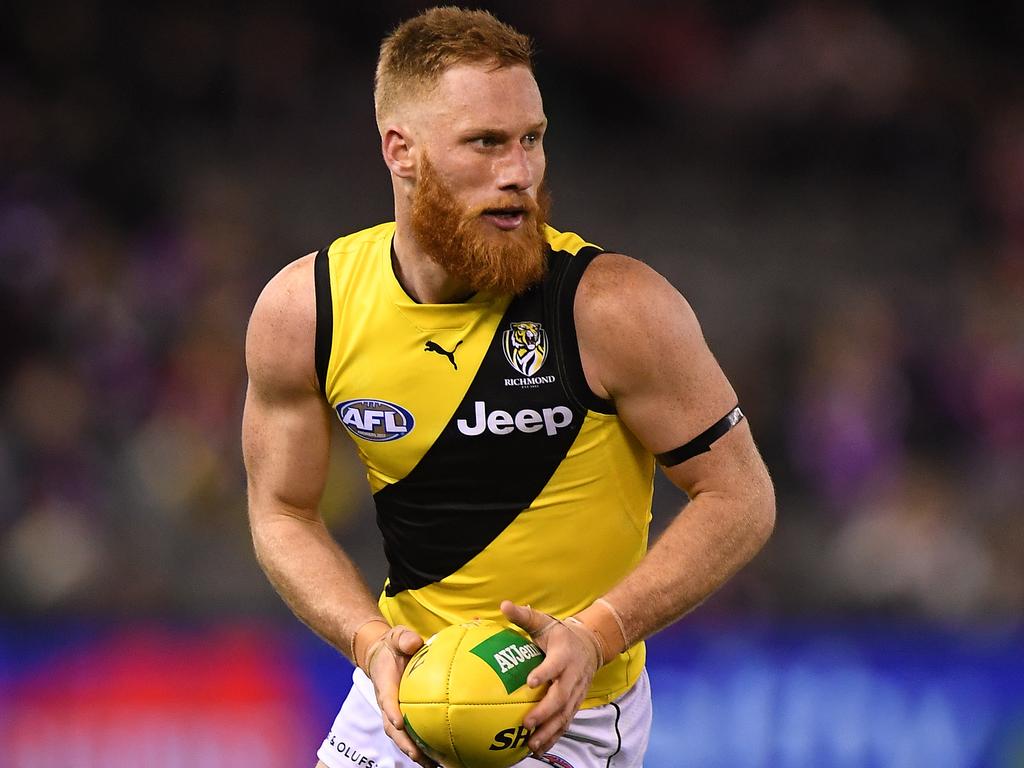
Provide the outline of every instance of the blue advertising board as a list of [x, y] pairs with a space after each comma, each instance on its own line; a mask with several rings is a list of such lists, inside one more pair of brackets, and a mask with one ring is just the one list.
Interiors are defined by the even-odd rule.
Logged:
[[888, 768], [1011, 768], [1024, 766], [1024, 634], [1003, 629], [954, 633], [903, 626], [870, 625], [827, 628], [795, 625], [720, 629], [686, 625], [659, 636], [651, 644], [649, 661], [656, 715], [647, 762], [649, 768]]
[[[646, 768], [1020, 768], [1024, 765], [1024, 628], [949, 632], [912, 626], [795, 624], [713, 626], [687, 620], [648, 643], [655, 714]], [[351, 665], [303, 628], [245, 624], [190, 627], [150, 624], [89, 627], [0, 626], [0, 764], [14, 768], [57, 765], [73, 768], [130, 766], [220, 768], [312, 764], [312, 757], [350, 685]]]

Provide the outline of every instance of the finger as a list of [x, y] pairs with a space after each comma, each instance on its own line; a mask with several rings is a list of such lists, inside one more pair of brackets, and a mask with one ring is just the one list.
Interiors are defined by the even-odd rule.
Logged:
[[390, 723], [393, 728], [399, 729], [403, 727], [403, 716], [398, 701], [398, 684], [385, 675], [378, 675], [376, 682], [376, 689], [378, 705], [385, 719]]
[[404, 721], [400, 718], [396, 727], [389, 719], [385, 718], [383, 722], [384, 731], [407, 756], [423, 765], [428, 765], [432, 768], [433, 764], [430, 759], [420, 749], [404, 729]]
[[[548, 749], [564, 732], [575, 716], [583, 702], [587, 689], [583, 684], [575, 684], [571, 689], [568, 696], [562, 696], [560, 691], [561, 706], [556, 706], [552, 712], [538, 706], [529, 712], [524, 720], [524, 725], [532, 730], [531, 739], [531, 750], [535, 744], [537, 749]], [[556, 687], [563, 688], [564, 684], [558, 683]]]
[[541, 725], [530, 737], [529, 744], [530, 750], [536, 754], [543, 754], [551, 749], [565, 731], [572, 717], [567, 714], [560, 714], [559, 716]]
[[536, 727], [530, 739], [531, 749], [536, 749], [541, 754], [551, 749], [561, 736], [565, 733], [579, 709], [586, 691], [579, 686], [574, 692], [568, 705], [558, 711], [550, 718]]
[[398, 703], [398, 695], [400, 674], [394, 666], [387, 667], [380, 665], [375, 674], [373, 679], [377, 701], [380, 709], [386, 719], [393, 727], [398, 728], [402, 726], [402, 715]]
[[421, 751], [404, 730], [404, 728], [396, 728], [392, 724], [385, 720], [384, 725], [385, 732], [405, 755], [425, 768], [433, 768], [437, 765]]
[[533, 670], [529, 674], [527, 678], [527, 685], [531, 688], [535, 688], [558, 679], [565, 672], [567, 665], [566, 660], [553, 655], [551, 656], [546, 656], [542, 662]]
[[401, 728], [403, 723], [403, 717], [397, 701], [397, 695], [385, 697], [382, 695], [379, 699], [380, 708], [386, 720], [395, 728]]
[[541, 727], [548, 721], [567, 709], [570, 705], [569, 697], [564, 685], [556, 680], [542, 699], [528, 711], [524, 719], [524, 726], [531, 729]]

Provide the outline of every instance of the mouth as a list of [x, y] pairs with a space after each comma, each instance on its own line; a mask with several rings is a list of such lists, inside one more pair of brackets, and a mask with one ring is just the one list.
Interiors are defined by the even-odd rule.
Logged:
[[526, 209], [518, 207], [484, 209], [482, 217], [498, 228], [507, 231], [513, 230], [521, 226], [526, 217]]

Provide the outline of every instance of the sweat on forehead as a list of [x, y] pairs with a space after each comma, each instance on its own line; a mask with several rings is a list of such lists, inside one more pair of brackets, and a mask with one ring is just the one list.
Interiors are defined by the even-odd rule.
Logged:
[[378, 122], [391, 114], [403, 98], [420, 96], [431, 89], [448, 69], [459, 64], [482, 64], [499, 68], [519, 65], [532, 70], [533, 45], [530, 39], [485, 11], [469, 10], [451, 7], [441, 7], [428, 10], [404, 22], [385, 38], [381, 45], [375, 77], [374, 97]]

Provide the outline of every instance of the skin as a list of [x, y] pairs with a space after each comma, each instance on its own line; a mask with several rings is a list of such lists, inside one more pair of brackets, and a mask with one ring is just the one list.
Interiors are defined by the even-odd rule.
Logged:
[[[398, 682], [408, 659], [423, 643], [411, 629], [364, 622], [380, 616], [375, 601], [350, 560], [329, 535], [317, 511], [326, 476], [331, 416], [316, 383], [313, 355], [315, 316], [311, 254], [289, 265], [268, 284], [252, 312], [246, 346], [249, 380], [243, 424], [243, 445], [248, 476], [250, 521], [256, 554], [269, 578], [296, 615], [328, 642], [360, 663], [373, 681], [389, 737], [418, 764], [432, 766], [403, 731], [397, 701]], [[438, 267], [415, 243], [408, 222], [418, 165], [425, 153], [466, 209], [536, 193], [545, 171], [543, 135], [546, 124], [540, 94], [532, 74], [523, 67], [454, 66], [430, 93], [380, 118], [382, 152], [395, 188], [397, 273], [406, 291], [423, 303], [453, 302], [472, 293], [468, 285]], [[668, 451], [690, 440], [728, 412], [737, 403], [735, 393], [705, 343], [697, 319], [683, 297], [655, 271], [621, 254], [606, 254], [595, 259], [580, 283], [575, 305], [577, 332], [586, 379], [596, 395], [613, 400], [623, 421], [652, 453]], [[620, 612], [630, 643], [653, 634], [696, 607], [758, 552], [774, 527], [774, 492], [745, 420], [714, 444], [713, 450], [665, 471], [691, 499], [633, 572], [604, 596]], [[547, 655], [527, 683], [551, 682], [549, 691], [527, 716], [526, 726], [536, 728], [529, 745], [537, 754], [548, 750], [562, 733], [581, 704], [598, 665], [593, 636], [584, 626], [552, 622], [548, 615], [503, 600], [504, 615], [534, 636]], [[478, 224], [488, 236], [504, 236], [499, 225], [482, 216]], [[349, 643], [358, 628], [354, 655]]]
[[[426, 154], [443, 180], [459, 193], [460, 200], [467, 209], [505, 204], [513, 206], [521, 195], [535, 200], [546, 166], [542, 137], [547, 124], [540, 93], [530, 71], [520, 66], [495, 70], [474, 66], [457, 66], [447, 70], [434, 90], [425, 98], [403, 104], [396, 114], [380, 122], [382, 154], [392, 176], [396, 217], [395, 251], [398, 257], [398, 277], [409, 294], [422, 303], [447, 303], [473, 293], [470, 286], [441, 269], [417, 244], [409, 224], [419, 160]], [[479, 224], [482, 231], [495, 238], [504, 236], [498, 225], [483, 217]]]

